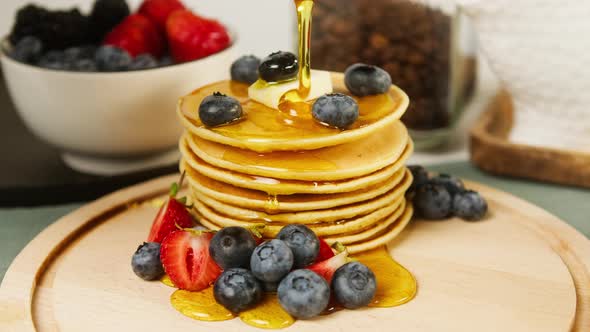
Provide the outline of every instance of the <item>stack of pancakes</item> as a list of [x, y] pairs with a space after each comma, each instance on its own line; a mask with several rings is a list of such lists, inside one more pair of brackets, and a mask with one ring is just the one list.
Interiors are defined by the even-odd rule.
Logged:
[[[402, 231], [412, 217], [412, 208], [404, 196], [412, 181], [411, 173], [405, 168], [405, 162], [413, 151], [413, 144], [404, 125], [398, 120], [408, 106], [408, 97], [394, 85], [389, 92], [395, 102], [385, 116], [363, 127], [321, 136], [307, 135], [287, 140], [280, 138], [280, 129], [263, 137], [248, 137], [229, 135], [231, 131], [205, 128], [198, 122], [198, 105], [208, 91], [198, 91], [180, 100], [178, 114], [186, 130], [180, 141], [182, 158], [180, 168], [185, 172], [189, 183], [195, 211], [203, 225], [211, 229], [233, 226], [249, 227], [264, 224], [263, 235], [269, 238], [274, 237], [284, 225], [295, 223], [306, 224], [329, 243], [339, 242], [347, 246], [350, 253], [357, 253], [385, 245]], [[337, 74], [334, 78], [335, 89], [342, 89], [342, 77]], [[239, 98], [248, 114], [248, 101]], [[221, 91], [231, 96], [233, 90]]]

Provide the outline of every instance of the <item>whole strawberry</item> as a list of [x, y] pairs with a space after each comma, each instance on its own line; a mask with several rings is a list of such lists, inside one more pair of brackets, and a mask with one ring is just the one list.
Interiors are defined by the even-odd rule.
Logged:
[[115, 46], [125, 50], [134, 57], [138, 55], [147, 53], [152, 55], [157, 58], [161, 57], [165, 50], [165, 42], [160, 32], [154, 23], [146, 17], [140, 14], [135, 14], [129, 16], [109, 32], [105, 38], [103, 44]]
[[160, 30], [160, 31], [164, 32], [166, 28], [166, 22], [168, 18], [172, 13], [176, 11], [185, 9], [185, 7], [180, 1], [176, 0], [144, 0], [138, 11], [141, 14], [147, 17], [155, 23]]
[[166, 23], [166, 29], [169, 45], [172, 55], [176, 62], [185, 62], [198, 59], [220, 52], [229, 46], [231, 41], [228, 33], [225, 27], [217, 21], [200, 17], [187, 10], [180, 10], [173, 13], [168, 19]]

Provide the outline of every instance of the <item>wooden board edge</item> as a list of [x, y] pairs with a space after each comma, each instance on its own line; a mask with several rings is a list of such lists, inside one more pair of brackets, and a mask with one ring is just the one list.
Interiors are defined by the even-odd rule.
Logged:
[[545, 240], [555, 252], [559, 255], [569, 271], [575, 285], [577, 298], [576, 309], [576, 317], [572, 327], [572, 331], [577, 332], [581, 332], [590, 331], [590, 240], [571, 226], [547, 211], [527, 201], [491, 187], [466, 181], [467, 186], [479, 190], [482, 188], [491, 194], [509, 195], [512, 206], [520, 212], [528, 214], [535, 223], [525, 222], [519, 219], [515, 220], [535, 233], [541, 238]]
[[505, 91], [500, 91], [496, 96], [471, 130], [470, 135], [470, 157], [473, 163], [483, 170], [491, 173], [531, 179], [561, 184], [590, 188], [590, 154], [580, 152], [530, 146], [513, 143], [508, 140], [508, 135], [512, 126], [513, 107], [510, 95]]
[[[165, 193], [169, 185], [178, 178], [178, 175], [168, 175], [117, 191], [84, 206], [59, 219], [44, 230], [38, 235], [21, 251], [10, 265], [0, 286], [0, 330], [8, 332], [32, 332], [37, 331], [32, 313], [32, 305], [37, 283], [53, 259], [62, 250], [85, 229], [95, 226], [96, 222], [103, 219], [105, 215], [116, 214], [124, 210], [128, 204]], [[48, 255], [38, 255], [42, 252]]]
[[[170, 175], [127, 188], [104, 197], [85, 206], [61, 218], [42, 232], [24, 248], [11, 265], [0, 288], [0, 327], [1, 331], [20, 332], [29, 332], [36, 331], [32, 314], [32, 301], [35, 294], [36, 283], [52, 260], [72, 239], [89, 227], [94, 226], [92, 222], [109, 213], [117, 213], [117, 208], [125, 208], [128, 204], [150, 198], [165, 192], [169, 184], [175, 180], [178, 175]], [[516, 220], [547, 241], [552, 248], [558, 253], [569, 270], [577, 290], [577, 303], [576, 316], [572, 331], [590, 331], [590, 241], [570, 226], [541, 208], [504, 192], [483, 185], [468, 183], [473, 189], [483, 188], [490, 193], [504, 199], [509, 199], [520, 212], [525, 211], [537, 224]], [[39, 258], [38, 252], [49, 252], [47, 256]]]

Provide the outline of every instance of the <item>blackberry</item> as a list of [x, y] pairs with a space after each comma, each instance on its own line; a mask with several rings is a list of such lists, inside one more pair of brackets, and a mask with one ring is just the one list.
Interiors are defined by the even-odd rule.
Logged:
[[69, 47], [87, 43], [89, 35], [89, 19], [85, 16], [77, 9], [50, 11], [44, 8], [33, 5], [28, 5], [18, 10], [15, 22], [9, 38], [11, 43], [15, 45], [26, 36], [33, 36], [38, 38], [43, 44], [46, 50], [61, 50]]
[[130, 14], [130, 10], [125, 0], [95, 0], [90, 16], [91, 28], [91, 36], [92, 40], [97, 42], [102, 40], [106, 34], [112, 30], [117, 25], [126, 17]]

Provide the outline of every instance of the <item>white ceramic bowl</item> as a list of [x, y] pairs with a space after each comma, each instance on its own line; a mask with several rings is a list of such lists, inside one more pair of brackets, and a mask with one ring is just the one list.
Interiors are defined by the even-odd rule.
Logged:
[[149, 70], [109, 73], [85, 73], [50, 70], [17, 62], [9, 57], [2, 51], [0, 57], [2, 68], [9, 92], [18, 112], [26, 125], [35, 135], [64, 153], [64, 160], [75, 169], [93, 173], [110, 174], [121, 173], [151, 166], [158, 163], [163, 153], [175, 151], [182, 130], [174, 112], [178, 98], [205, 84], [228, 78], [230, 65], [235, 58], [234, 45], [224, 51], [196, 61]]

